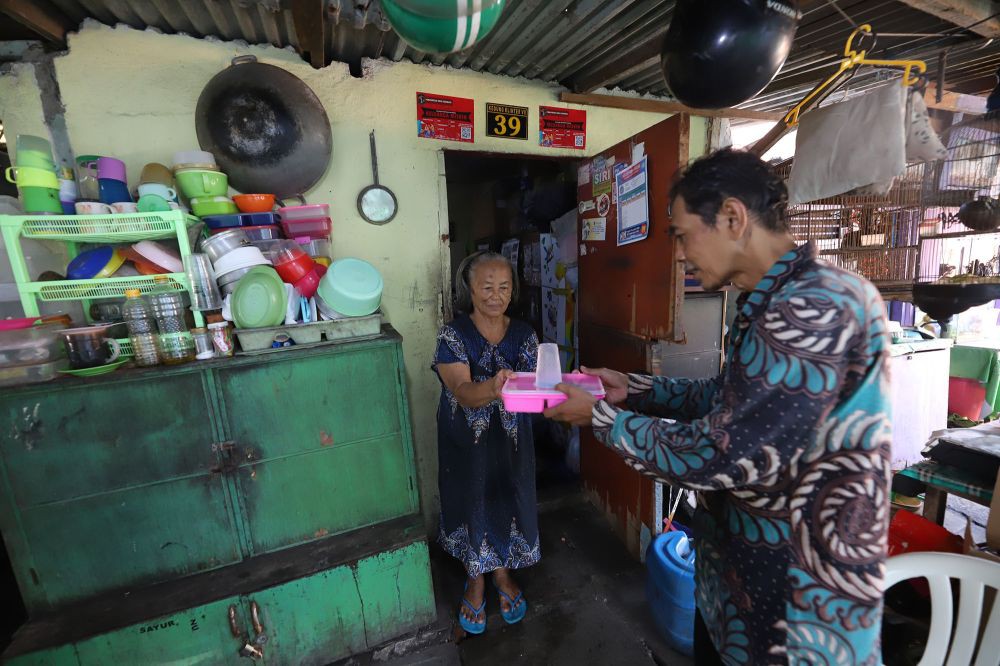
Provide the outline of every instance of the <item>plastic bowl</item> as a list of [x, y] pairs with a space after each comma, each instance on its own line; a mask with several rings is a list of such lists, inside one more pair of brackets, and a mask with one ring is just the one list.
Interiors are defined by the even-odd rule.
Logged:
[[237, 248], [227, 253], [217, 261], [213, 262], [213, 268], [217, 276], [222, 276], [230, 272], [238, 269], [260, 265], [269, 265], [270, 263], [263, 255], [259, 249], [253, 246], [246, 246]]
[[198, 197], [190, 199], [192, 210], [195, 215], [199, 217], [207, 217], [214, 216], [229, 215], [238, 213], [238, 209], [234, 203], [226, 197], [216, 196], [218, 197]]
[[125, 258], [117, 249], [110, 246], [101, 246], [79, 253], [69, 264], [67, 268], [67, 278], [73, 280], [84, 280], [97, 278], [110, 277], [124, 262]]
[[274, 265], [275, 269], [283, 281], [294, 284], [306, 277], [308, 273], [314, 269], [315, 264], [314, 260], [305, 253], [300, 250], [299, 253], [290, 257], [287, 250], [280, 250]]
[[379, 308], [383, 286], [383, 280], [379, 272], [370, 263], [354, 258], [345, 258], [332, 263], [327, 272], [322, 278], [317, 292], [329, 308], [346, 316], [365, 316], [373, 313]]
[[241, 212], [246, 213], [259, 213], [270, 212], [274, 209], [275, 197], [273, 194], [241, 194], [232, 196], [233, 201]]
[[321, 277], [317, 271], [313, 269], [300, 279], [291, 284], [304, 298], [312, 298], [316, 293]]
[[228, 191], [228, 177], [222, 172], [204, 169], [181, 170], [175, 173], [175, 179], [178, 187], [188, 199], [192, 200], [193, 205], [195, 199], [210, 197], [225, 196]]
[[179, 168], [187, 164], [208, 164], [215, 165], [216, 161], [214, 156], [211, 152], [198, 150], [176, 151], [173, 156], [173, 165], [175, 169]]

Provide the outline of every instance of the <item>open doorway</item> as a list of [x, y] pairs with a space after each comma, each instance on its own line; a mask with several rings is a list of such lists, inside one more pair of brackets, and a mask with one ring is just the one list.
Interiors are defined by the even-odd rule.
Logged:
[[[559, 344], [564, 372], [578, 365], [576, 322], [577, 282], [576, 278], [577, 160], [445, 151], [452, 284], [461, 261], [475, 251], [488, 250], [503, 253], [515, 264], [520, 284], [520, 297], [508, 308], [508, 315], [531, 325], [541, 341]], [[579, 470], [579, 433], [539, 417], [535, 423], [536, 481], [541, 496], [576, 486]], [[451, 312], [458, 312], [453, 302]]]

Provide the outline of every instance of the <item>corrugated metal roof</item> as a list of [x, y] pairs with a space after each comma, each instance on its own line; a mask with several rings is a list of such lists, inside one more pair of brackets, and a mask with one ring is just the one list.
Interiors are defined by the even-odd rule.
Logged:
[[[621, 76], [606, 85], [629, 91], [669, 97], [658, 63], [645, 58], [646, 66], [627, 68], [630, 55], [646, 52], [661, 41], [668, 27], [674, 3], [670, 0], [508, 0], [502, 18], [492, 33], [470, 50], [450, 55], [428, 54], [411, 48], [388, 27], [377, 0], [327, 0], [327, 48], [329, 59], [350, 63], [357, 70], [362, 57], [453, 65], [498, 74], [558, 82], [573, 88], [613, 62], [623, 62]], [[299, 47], [289, 0], [47, 0], [75, 24], [89, 17], [111, 25], [122, 22], [136, 28], [155, 27], [160, 31]], [[803, 14], [791, 55], [776, 79], [757, 97], [742, 106], [762, 110], [783, 110], [834, 70], [852, 26], [825, 0], [802, 0]], [[946, 70], [949, 89], [981, 94], [993, 88], [992, 76], [1000, 65], [1000, 40], [992, 43], [966, 33], [947, 39], [932, 37], [880, 38], [875, 49], [884, 57], [920, 57], [926, 59], [931, 77], [937, 76], [938, 54], [945, 45], [949, 47]], [[839, 0], [840, 7], [858, 23], [870, 23], [880, 32], [930, 33], [955, 32], [955, 26], [894, 0]], [[856, 92], [882, 81], [888, 73], [869, 69], [857, 73], [848, 88]]]

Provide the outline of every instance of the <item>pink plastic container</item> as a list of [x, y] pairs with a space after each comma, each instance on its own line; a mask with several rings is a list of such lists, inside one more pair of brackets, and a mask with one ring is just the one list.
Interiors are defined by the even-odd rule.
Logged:
[[[566, 401], [566, 395], [554, 389], [538, 389], [535, 385], [535, 373], [518, 373], [515, 378], [508, 380], [501, 391], [501, 395], [505, 408], [512, 413], [539, 413], [548, 408], [553, 407]], [[606, 395], [603, 385], [598, 377], [578, 373], [562, 374], [563, 383], [574, 385], [589, 392], [598, 399], [603, 399]]]
[[290, 219], [283, 218], [281, 223], [285, 233], [288, 238], [299, 239], [328, 239], [332, 228], [332, 220], [328, 217], [322, 218], [312, 218]]
[[283, 220], [297, 220], [306, 219], [325, 218], [329, 217], [329, 204], [305, 204], [297, 206], [286, 206], [278, 208], [278, 213]]
[[978, 380], [965, 378], [949, 377], [949, 389], [948, 408], [949, 412], [954, 413], [974, 421], [981, 421], [986, 394], [985, 388]]

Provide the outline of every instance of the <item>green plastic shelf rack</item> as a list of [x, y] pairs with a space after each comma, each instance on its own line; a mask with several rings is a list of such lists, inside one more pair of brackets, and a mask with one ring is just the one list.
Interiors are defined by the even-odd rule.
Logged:
[[[145, 294], [153, 291], [156, 276], [114, 277], [98, 279], [39, 282], [31, 280], [20, 243], [21, 238], [66, 242], [70, 257], [76, 257], [79, 244], [126, 244], [145, 240], [176, 239], [182, 259], [191, 253], [191, 244], [188, 233], [190, 227], [199, 222], [198, 218], [189, 215], [182, 211], [102, 215], [40, 215], [0, 216], [0, 227], [25, 315], [30, 317], [40, 315], [38, 301], [85, 301], [113, 298], [123, 298], [126, 289], [136, 288]], [[178, 291], [190, 290], [184, 273], [165, 274], [171, 286]], [[197, 325], [204, 326], [203, 316], [197, 310], [194, 315]]]

